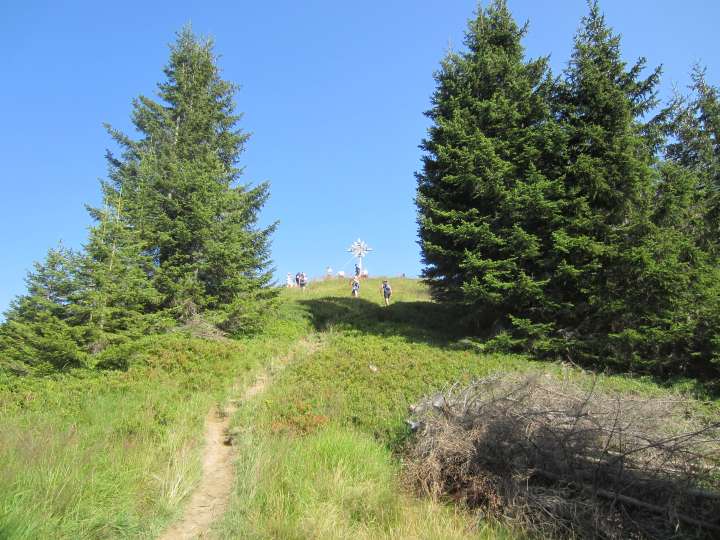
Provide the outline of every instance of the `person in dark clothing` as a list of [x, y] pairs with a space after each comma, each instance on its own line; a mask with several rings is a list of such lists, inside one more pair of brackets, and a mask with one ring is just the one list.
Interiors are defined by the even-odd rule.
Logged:
[[392, 295], [392, 288], [389, 283], [388, 280], [383, 280], [381, 287], [381, 290], [383, 294], [385, 305], [385, 306], [389, 306], [390, 299]]

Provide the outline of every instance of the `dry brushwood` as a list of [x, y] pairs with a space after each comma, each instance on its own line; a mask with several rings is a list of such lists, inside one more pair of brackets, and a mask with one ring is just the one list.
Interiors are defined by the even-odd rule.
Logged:
[[185, 324], [178, 328], [179, 331], [184, 332], [194, 337], [210, 340], [219, 341], [227, 340], [227, 336], [215, 325], [205, 319], [201, 315], [195, 314], [186, 320]]
[[648, 399], [604, 393], [593, 387], [585, 388], [540, 374], [520, 376], [500, 375], [481, 379], [463, 388], [456, 386], [412, 406], [413, 417], [409, 422], [417, 432], [407, 470], [410, 481], [421, 491], [434, 497], [448, 497], [494, 516], [507, 519], [540, 536], [583, 538], [720, 538], [720, 421], [691, 414], [691, 402], [680, 399]]

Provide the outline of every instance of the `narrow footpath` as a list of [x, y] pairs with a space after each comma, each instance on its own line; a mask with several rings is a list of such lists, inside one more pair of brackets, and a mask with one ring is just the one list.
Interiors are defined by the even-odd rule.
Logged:
[[193, 492], [180, 519], [163, 532], [158, 540], [186, 540], [207, 538], [212, 524], [226, 511], [234, 485], [234, 450], [228, 435], [231, 419], [241, 403], [249, 400], [264, 391], [268, 384], [272, 375], [284, 367], [300, 354], [312, 354], [322, 345], [315, 335], [301, 340], [284, 356], [271, 363], [269, 367], [263, 370], [252, 385], [245, 390], [241, 397], [230, 401], [222, 414], [214, 406], [206, 417], [202, 463], [202, 475], [199, 483]]

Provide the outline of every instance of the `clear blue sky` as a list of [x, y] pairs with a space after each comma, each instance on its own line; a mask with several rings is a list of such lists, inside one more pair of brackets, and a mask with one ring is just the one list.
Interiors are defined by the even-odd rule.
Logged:
[[[0, 93], [0, 218], [3, 257], [0, 267], [0, 311], [23, 289], [26, 270], [60, 240], [71, 247], [81, 247], [90, 221], [83, 206], [100, 200], [98, 179], [105, 176], [104, 151], [111, 144], [101, 125], [104, 121], [129, 132], [130, 101], [139, 94], [153, 95], [176, 31], [189, 21], [197, 33], [214, 37], [225, 77], [242, 85], [237, 108], [245, 113], [241, 126], [253, 135], [242, 158], [248, 181], [270, 180], [272, 196], [263, 213], [263, 221], [281, 220], [272, 247], [278, 275], [303, 270], [310, 275], [320, 275], [326, 265], [350, 270], [346, 248], [359, 236], [375, 248], [365, 263], [372, 273], [418, 275], [420, 268], [413, 199], [421, 152], [417, 147], [428, 125], [423, 115], [434, 87], [432, 74], [448, 46], [460, 47], [466, 22], [477, 6], [474, 0], [337, 1], [194, 2], [184, 1], [64, 2], [27, 0], [0, 4], [0, 49], [3, 59]], [[720, 61], [716, 33], [720, 4], [714, 0], [604, 0], [600, 2], [610, 24], [622, 35], [625, 58], [647, 57], [650, 65], [664, 64], [662, 95], [669, 95], [673, 85], [685, 87], [692, 62], [706, 63], [710, 82], [720, 82]], [[530, 56], [550, 54], [556, 72], [568, 61], [573, 35], [586, 8], [584, 0], [509, 0], [515, 18], [531, 22], [525, 45]]]

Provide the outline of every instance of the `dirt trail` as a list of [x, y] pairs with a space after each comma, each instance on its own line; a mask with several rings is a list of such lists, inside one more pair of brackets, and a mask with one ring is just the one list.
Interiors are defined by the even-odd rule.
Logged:
[[239, 399], [231, 400], [225, 408], [222, 415], [214, 406], [206, 416], [206, 422], [201, 480], [195, 489], [180, 519], [169, 527], [158, 540], [188, 540], [208, 537], [210, 527], [227, 509], [234, 482], [234, 470], [233, 463], [234, 451], [227, 434], [231, 418], [241, 402], [249, 400], [265, 389], [272, 374], [286, 365], [300, 352], [310, 354], [318, 349], [320, 344], [316, 339], [306, 338], [299, 341], [288, 354], [274, 362], [259, 375], [251, 386], [247, 388]]

